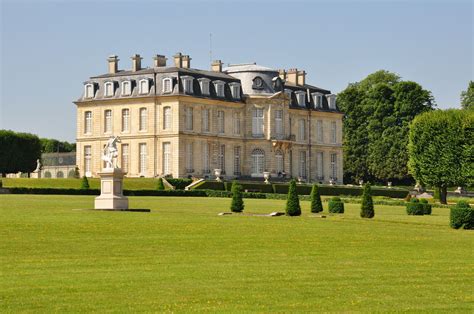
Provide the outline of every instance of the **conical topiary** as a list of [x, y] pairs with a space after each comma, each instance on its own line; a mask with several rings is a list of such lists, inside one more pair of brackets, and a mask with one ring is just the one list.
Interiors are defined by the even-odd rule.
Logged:
[[161, 191], [165, 190], [164, 184], [162, 178], [160, 178], [162, 177], [158, 178], [156, 186], [156, 190], [160, 190]]
[[296, 183], [293, 179], [290, 183], [288, 192], [286, 208], [286, 215], [291, 216], [297, 216], [301, 215], [301, 209], [298, 196], [296, 189]]
[[80, 189], [86, 190], [90, 188], [88, 180], [86, 176], [83, 176], [82, 178], [81, 185]]
[[244, 206], [242, 194], [242, 186], [238, 184], [238, 183], [234, 181], [231, 188], [232, 195], [231, 210], [233, 212], [241, 212], [244, 210]]
[[360, 216], [363, 218], [373, 218], [374, 216], [374, 209], [373, 202], [371, 194], [371, 189], [370, 184], [366, 184], [364, 187], [363, 192], [361, 209]]
[[311, 195], [311, 212], [314, 213], [318, 213], [323, 211], [323, 208], [319, 191], [319, 188], [317, 184], [314, 184], [312, 188]]

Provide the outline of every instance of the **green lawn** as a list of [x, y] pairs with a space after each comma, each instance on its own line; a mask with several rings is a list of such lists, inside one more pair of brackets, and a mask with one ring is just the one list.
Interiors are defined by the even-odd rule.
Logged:
[[[73, 188], [77, 189], [81, 187], [81, 179], [67, 178], [60, 179], [46, 178], [37, 179], [25, 178], [1, 178], [4, 187], [17, 187], [40, 188]], [[124, 178], [124, 189], [132, 190], [151, 189], [156, 189], [156, 179], [152, 178]], [[96, 178], [88, 178], [91, 189], [100, 189], [100, 179]]]
[[[197, 311], [230, 312], [359, 311], [472, 312], [474, 308], [473, 286], [474, 270], [473, 231], [449, 229], [447, 208], [434, 208], [432, 216], [406, 216], [404, 207], [390, 206], [377, 206], [374, 220], [363, 220], [358, 217], [359, 205], [346, 204], [346, 214], [325, 219], [308, 217], [309, 202], [302, 202], [303, 216], [296, 217], [217, 216], [218, 212], [227, 211], [231, 199], [212, 198], [130, 197], [131, 208], [152, 208], [152, 213], [108, 212], [73, 209], [92, 208], [94, 196], [0, 195], [1, 275], [0, 312], [112, 312], [163, 311], [182, 312]], [[246, 212], [265, 213], [284, 209], [284, 201], [245, 199]]]

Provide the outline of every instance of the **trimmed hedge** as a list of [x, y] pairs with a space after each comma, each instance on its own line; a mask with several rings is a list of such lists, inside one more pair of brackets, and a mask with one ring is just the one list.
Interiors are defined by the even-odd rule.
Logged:
[[344, 213], [344, 204], [340, 198], [338, 197], [333, 197], [329, 202], [329, 213]]
[[100, 189], [76, 189], [68, 188], [70, 189], [56, 188], [37, 188], [15, 187], [7, 188], [11, 194], [37, 194], [54, 195], [52, 194], [59, 195], [100, 195]]
[[[242, 182], [238, 182], [242, 187], [243, 191], [248, 190], [256, 192], [265, 193], [273, 193], [273, 186], [270, 184], [260, 183]], [[231, 185], [233, 185], [229, 182], [225, 182], [225, 189], [228, 191], [232, 190], [231, 189]]]
[[[361, 187], [353, 186], [338, 186], [322, 185], [318, 185], [320, 195], [331, 196], [347, 195], [348, 196], [359, 196], [363, 194], [363, 190]], [[404, 198], [408, 195], [408, 190], [396, 189], [389, 189], [372, 187], [371, 190], [373, 196], [384, 196], [392, 198]], [[297, 191], [299, 195], [310, 195], [312, 187], [311, 185], [297, 185]], [[273, 184], [274, 189], [274, 193], [286, 194], [288, 190], [288, 185], [284, 184]]]
[[406, 203], [406, 210], [408, 215], [423, 215], [424, 213], [424, 208], [423, 204], [421, 204], [417, 198], [413, 198], [409, 201], [411, 202]]
[[184, 190], [186, 186], [187, 186], [193, 182], [193, 180], [192, 179], [182, 178], [166, 178], [166, 179], [170, 184], [174, 186], [176, 190]]
[[199, 189], [210, 190], [224, 191], [226, 190], [225, 187], [224, 182], [212, 181], [204, 181], [194, 186], [192, 189], [193, 190]]
[[422, 205], [423, 209], [423, 215], [431, 215], [432, 211], [432, 206], [430, 205], [426, 199], [422, 198], [421, 200], [420, 198], [420, 204]]
[[474, 229], [474, 209], [470, 207], [469, 203], [464, 201], [460, 201], [450, 209], [450, 226], [455, 229], [463, 228], [464, 229]]

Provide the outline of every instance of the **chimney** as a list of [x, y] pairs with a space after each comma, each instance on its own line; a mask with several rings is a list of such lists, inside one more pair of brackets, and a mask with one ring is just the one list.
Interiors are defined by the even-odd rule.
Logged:
[[221, 60], [214, 60], [211, 64], [211, 70], [215, 72], [222, 72], [222, 68], [223, 62], [222, 64]]
[[163, 55], [158, 55], [158, 54], [153, 57], [154, 63], [154, 67], [165, 67], [166, 65], [167, 58]]
[[118, 72], [118, 62], [119, 60], [117, 56], [115, 55], [110, 55], [108, 58], [108, 72], [109, 74], [113, 74]]
[[189, 55], [183, 55], [182, 58], [182, 67], [185, 68], [190, 68], [191, 64], [191, 57], [190, 59]]
[[132, 61], [132, 71], [135, 72], [141, 70], [141, 63], [142, 57], [138, 54], [136, 54], [131, 57]]
[[175, 65], [175, 67], [181, 68], [182, 66], [182, 54], [179, 52], [177, 53], [173, 56]]
[[287, 77], [287, 73], [284, 69], [280, 69], [279, 72], [279, 76], [282, 80], [286, 81]]
[[298, 71], [297, 74], [297, 81], [298, 85], [305, 85], [305, 79], [306, 73], [303, 69], [302, 71]]
[[295, 68], [291, 68], [293, 69], [289, 69], [287, 73], [287, 82], [292, 83], [290, 84], [298, 85], [298, 70]]

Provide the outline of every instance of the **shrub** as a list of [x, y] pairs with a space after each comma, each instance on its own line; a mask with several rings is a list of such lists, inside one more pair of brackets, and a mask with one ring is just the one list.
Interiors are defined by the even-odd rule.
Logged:
[[165, 186], [164, 185], [163, 180], [160, 176], [160, 178], [158, 178], [156, 186], [156, 190], [162, 191], [165, 190]]
[[182, 178], [167, 178], [166, 180], [178, 190], [184, 190], [186, 186], [187, 186], [193, 182], [192, 179]]
[[423, 214], [426, 215], [431, 215], [432, 211], [432, 205], [428, 203], [428, 200], [423, 198], [421, 199], [420, 200], [420, 204], [422, 205], [423, 209]]
[[338, 197], [333, 197], [329, 202], [329, 212], [332, 213], [344, 213], [344, 204], [340, 198]]
[[224, 182], [212, 181], [204, 181], [194, 186], [192, 189], [196, 189], [215, 190], [224, 191], [225, 189], [225, 187]]
[[406, 210], [408, 215], [423, 215], [424, 211], [423, 209], [423, 205], [421, 204], [417, 198], [412, 198], [406, 205]]
[[80, 189], [85, 190], [90, 189], [89, 183], [87, 177], [85, 176], [82, 177], [81, 185]]
[[297, 192], [296, 188], [296, 184], [295, 180], [292, 180], [289, 185], [287, 201], [286, 208], [286, 215], [291, 216], [297, 216], [301, 215], [301, 209]]
[[234, 181], [232, 185], [232, 189], [231, 190], [232, 194], [231, 211], [234, 212], [242, 212], [244, 209], [244, 205], [242, 197], [242, 186], [241, 186]]
[[371, 194], [371, 189], [370, 184], [365, 184], [363, 191], [362, 202], [360, 216], [363, 218], [373, 218], [374, 216], [374, 209], [373, 202]]
[[461, 200], [456, 205], [451, 208], [450, 213], [450, 226], [455, 229], [463, 228], [464, 229], [474, 229], [474, 210], [470, 206], [468, 202]]
[[323, 211], [323, 208], [320, 195], [319, 193], [319, 189], [318, 185], [314, 184], [312, 188], [311, 195], [311, 212], [314, 213], [318, 213]]

